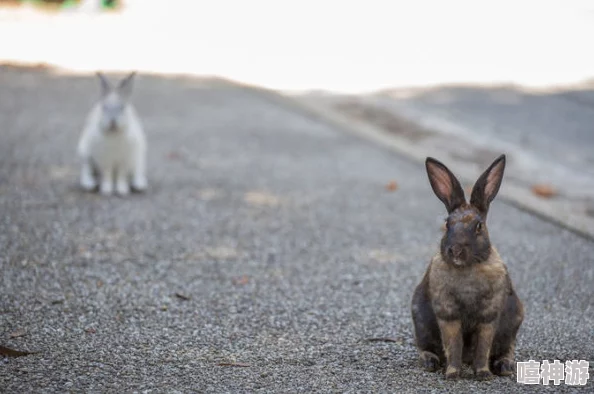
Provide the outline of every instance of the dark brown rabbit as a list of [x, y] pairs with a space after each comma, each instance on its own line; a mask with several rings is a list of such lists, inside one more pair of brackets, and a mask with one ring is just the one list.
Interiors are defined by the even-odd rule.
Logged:
[[433, 158], [426, 158], [426, 168], [433, 191], [445, 205], [448, 213], [445, 232], [441, 241], [440, 251], [432, 260], [421, 282], [415, 290], [412, 301], [412, 315], [421, 364], [426, 370], [436, 371], [445, 363], [445, 375], [447, 379], [459, 378], [463, 362], [471, 365], [478, 379], [488, 379], [495, 374], [503, 376], [513, 374], [516, 336], [523, 319], [523, 306], [515, 292], [506, 267], [495, 248], [491, 245], [486, 224], [488, 210], [500, 187], [505, 167], [505, 155], [500, 155], [479, 178], [472, 189], [470, 203], [467, 203], [460, 183], [446, 166]]

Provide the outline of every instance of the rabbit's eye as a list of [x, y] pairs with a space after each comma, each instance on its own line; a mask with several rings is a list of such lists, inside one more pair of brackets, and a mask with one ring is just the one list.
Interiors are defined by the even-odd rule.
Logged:
[[477, 234], [482, 232], [483, 228], [482, 222], [478, 222], [476, 226], [475, 230]]

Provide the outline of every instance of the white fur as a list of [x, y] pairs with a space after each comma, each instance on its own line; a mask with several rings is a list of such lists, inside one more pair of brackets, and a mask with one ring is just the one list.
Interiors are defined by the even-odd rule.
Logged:
[[147, 188], [146, 165], [147, 146], [146, 139], [141, 122], [134, 108], [130, 103], [124, 102], [124, 106], [116, 121], [116, 129], [109, 130], [107, 124], [109, 123], [103, 107], [104, 103], [112, 99], [121, 100], [116, 93], [112, 92], [103, 96], [102, 101], [95, 105], [87, 118], [78, 146], [78, 154], [82, 162], [80, 181], [81, 187], [86, 190], [93, 190], [99, 185], [100, 192], [105, 195], [109, 195], [115, 192], [120, 195], [127, 195], [130, 191], [130, 186], [139, 191], [143, 191]]

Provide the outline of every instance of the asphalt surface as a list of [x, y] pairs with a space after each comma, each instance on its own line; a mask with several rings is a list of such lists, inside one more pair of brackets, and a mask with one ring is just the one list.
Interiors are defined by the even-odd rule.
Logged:
[[539, 174], [535, 171], [531, 174], [534, 182], [551, 181], [557, 177], [578, 178], [573, 184], [583, 183], [584, 178], [588, 177], [589, 182], [586, 189], [594, 195], [594, 159], [591, 148], [594, 144], [594, 135], [591, 130], [594, 119], [594, 80], [577, 86], [561, 88], [552, 91], [528, 91], [512, 86], [487, 87], [483, 86], [445, 86], [422, 90], [407, 97], [392, 97], [398, 94], [398, 90], [377, 95], [383, 103], [415, 118], [430, 117], [443, 120], [455, 124], [462, 133], [470, 133], [487, 144], [502, 143], [514, 146], [546, 163], [557, 163], [556, 173], [543, 173]]
[[[503, 151], [507, 156], [507, 188], [503, 190], [502, 195], [519, 206], [594, 239], [594, 179], [592, 147], [594, 135], [591, 131], [594, 120], [594, 95], [591, 81], [579, 85], [560, 87], [546, 91], [517, 86], [438, 86], [420, 89], [392, 88], [369, 94], [345, 95], [326, 92], [312, 92], [292, 96], [309, 111], [332, 121], [339, 126], [392, 147], [396, 152], [422, 162], [426, 156], [437, 156], [460, 170], [458, 174], [464, 182], [470, 183]], [[534, 191], [534, 186], [544, 186], [553, 191], [544, 197]]]
[[[139, 75], [134, 98], [146, 128], [149, 144], [149, 192], [124, 199], [85, 194], [77, 189], [78, 166], [74, 153], [82, 122], [99, 90], [94, 77], [80, 77], [7, 67], [0, 69], [0, 259], [2, 278], [0, 293], [0, 344], [40, 353], [0, 361], [0, 392], [535, 392], [544, 387], [520, 385], [512, 378], [497, 378], [489, 382], [476, 382], [468, 373], [458, 382], [446, 382], [442, 374], [425, 373], [417, 366], [409, 307], [411, 295], [438, 243], [445, 210], [431, 191], [422, 166], [246, 89], [215, 80]], [[518, 337], [517, 360], [594, 360], [593, 243], [497, 200], [488, 220], [492, 240], [507, 263], [518, 292], [526, 307], [526, 318]], [[548, 391], [592, 392], [592, 377], [585, 388], [549, 386]], [[388, 191], [384, 186], [394, 179], [398, 190]], [[390, 338], [394, 342], [371, 342], [369, 338]]]

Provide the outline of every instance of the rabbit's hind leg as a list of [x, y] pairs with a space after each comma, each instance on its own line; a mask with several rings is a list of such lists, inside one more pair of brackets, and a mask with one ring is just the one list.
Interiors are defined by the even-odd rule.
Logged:
[[430, 301], [428, 295], [427, 280], [424, 278], [415, 291], [412, 300], [412, 315], [414, 326], [416, 344], [419, 351], [420, 361], [423, 368], [428, 371], [433, 372], [439, 370], [445, 359], [442, 346], [439, 327]]
[[524, 316], [523, 306], [513, 289], [506, 301], [505, 308], [500, 318], [499, 324], [494, 339], [491, 352], [491, 371], [495, 374], [501, 376], [507, 376], [513, 374], [514, 370], [514, 365], [516, 337]]
[[94, 164], [90, 158], [84, 158], [83, 161], [80, 176], [80, 184], [83, 190], [88, 191], [92, 191], [97, 189], [98, 183], [97, 181], [98, 177], [97, 171]]

